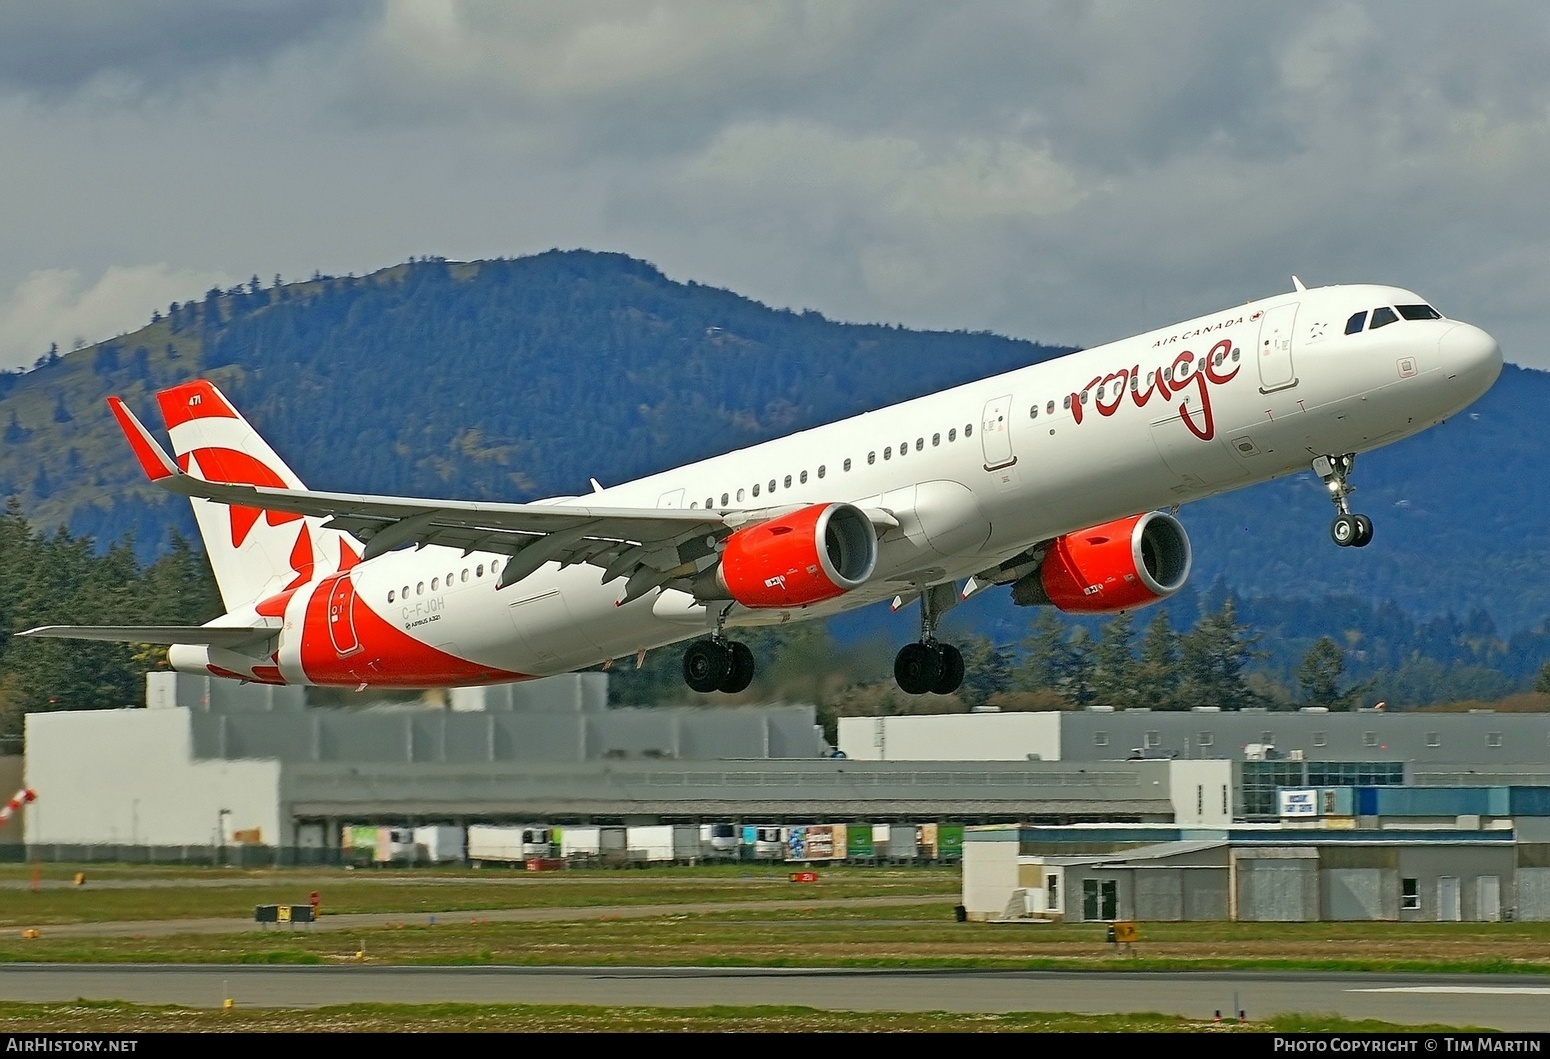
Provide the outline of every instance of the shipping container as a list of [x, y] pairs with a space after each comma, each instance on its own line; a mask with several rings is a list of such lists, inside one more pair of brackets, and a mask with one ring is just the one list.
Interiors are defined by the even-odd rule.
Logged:
[[451, 825], [423, 825], [413, 829], [412, 837], [415, 853], [414, 860], [418, 863], [436, 864], [460, 862], [464, 859], [465, 833], [463, 828]]

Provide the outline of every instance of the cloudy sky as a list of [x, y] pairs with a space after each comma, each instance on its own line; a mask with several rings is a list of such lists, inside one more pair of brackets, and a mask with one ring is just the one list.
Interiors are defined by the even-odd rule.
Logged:
[[1550, 4], [1527, 2], [1011, 2], [461, 2], [457, 0], [99, 0], [0, 0], [0, 366], [28, 365], [56, 340], [64, 349], [139, 326], [155, 308], [257, 275], [365, 272], [426, 253], [460, 260], [583, 246], [647, 258], [672, 277], [726, 287], [770, 304], [815, 309], [837, 319], [999, 332], [1049, 342], [1091, 344], [1286, 289], [1294, 272], [1309, 284], [1374, 281], [1403, 284], [1497, 335], [1510, 361], [1550, 369]]

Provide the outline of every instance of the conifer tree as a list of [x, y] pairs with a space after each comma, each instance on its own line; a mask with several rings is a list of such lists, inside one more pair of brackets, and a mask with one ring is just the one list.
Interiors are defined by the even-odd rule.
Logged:
[[1136, 681], [1139, 705], [1154, 709], [1174, 709], [1178, 704], [1178, 637], [1173, 631], [1166, 611], [1159, 610], [1149, 624], [1141, 644], [1139, 661], [1136, 670]]
[[1140, 705], [1136, 681], [1137, 664], [1133, 654], [1134, 620], [1130, 611], [1124, 611], [1103, 627], [1093, 650], [1092, 665], [1092, 683], [1095, 700], [1100, 704], [1123, 708]]

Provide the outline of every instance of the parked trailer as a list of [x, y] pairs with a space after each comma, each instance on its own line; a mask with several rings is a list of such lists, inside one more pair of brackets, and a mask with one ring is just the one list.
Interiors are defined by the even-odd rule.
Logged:
[[554, 854], [551, 829], [544, 826], [527, 825], [523, 826], [471, 825], [467, 834], [469, 859], [476, 868], [485, 862], [502, 863], [524, 863], [529, 860], [551, 859]]
[[414, 843], [412, 830], [408, 828], [397, 828], [375, 825], [346, 825], [341, 830], [341, 845], [346, 863], [358, 866], [395, 863], [408, 864], [414, 861]]
[[938, 832], [937, 860], [944, 863], [961, 863], [963, 854], [964, 826], [960, 824], [939, 824]]
[[415, 853], [415, 863], [437, 864], [461, 862], [464, 858], [466, 839], [465, 831], [462, 827], [451, 825], [423, 825], [413, 829], [412, 837]]
[[788, 861], [808, 863], [842, 861], [847, 856], [847, 824], [795, 825], [789, 829], [786, 846]]
[[896, 862], [915, 861], [919, 856], [918, 829], [913, 823], [889, 824], [886, 851], [883, 855], [886, 859]]
[[629, 861], [634, 862], [649, 863], [697, 862], [702, 856], [698, 827], [694, 825], [650, 825], [628, 827], [626, 837]]

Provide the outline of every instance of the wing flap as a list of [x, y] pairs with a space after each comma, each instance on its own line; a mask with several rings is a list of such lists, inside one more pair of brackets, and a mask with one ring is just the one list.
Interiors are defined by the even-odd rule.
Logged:
[[262, 642], [278, 633], [278, 628], [260, 627], [162, 626], [69, 626], [57, 625], [34, 628], [16, 634], [21, 637], [58, 638], [165, 645], [186, 644], [238, 649]]

